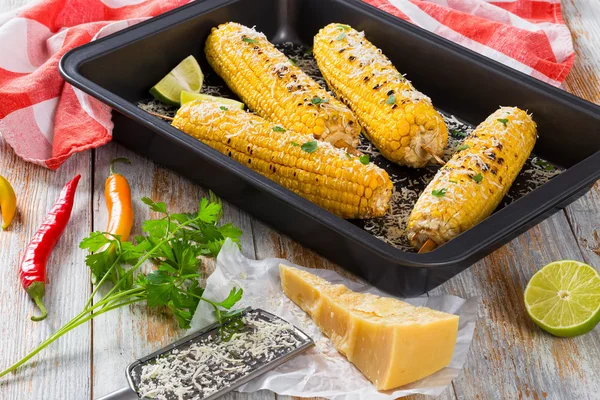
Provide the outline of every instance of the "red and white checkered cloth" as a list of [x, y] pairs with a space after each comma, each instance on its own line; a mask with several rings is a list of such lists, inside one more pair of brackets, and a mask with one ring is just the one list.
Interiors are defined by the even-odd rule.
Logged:
[[[110, 141], [112, 131], [111, 112], [108, 107], [65, 83], [58, 73], [59, 58], [68, 50], [184, 4], [190, 0], [43, 0], [22, 9], [0, 15], [0, 134], [22, 159], [56, 170], [73, 153], [100, 146]], [[570, 34], [562, 18], [559, 0], [378, 0], [363, 0], [374, 6], [553, 85], [560, 85], [572, 67], [574, 52]]]

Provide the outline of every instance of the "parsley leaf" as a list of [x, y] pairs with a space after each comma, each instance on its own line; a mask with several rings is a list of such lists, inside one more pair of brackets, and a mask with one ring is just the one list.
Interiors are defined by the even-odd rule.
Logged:
[[508, 122], [510, 121], [507, 119], [497, 119], [498, 122], [500, 122], [506, 127]]
[[438, 197], [444, 197], [447, 191], [447, 188], [444, 188], [440, 189], [436, 189], [432, 190], [432, 195]]
[[79, 247], [82, 249], [86, 249], [92, 252], [96, 252], [105, 246], [112, 242], [113, 238], [107, 237], [106, 233], [100, 232], [92, 232], [89, 236], [85, 238], [80, 242]]
[[347, 158], [351, 160], [352, 158], [351, 154], [347, 152], [345, 154]]
[[291, 57], [288, 58], [291, 64], [295, 66], [297, 65], [297, 60], [295, 58]]
[[457, 184], [458, 182], [453, 180], [449, 180], [450, 184], [451, 183]]
[[149, 206], [152, 211], [157, 212], [164, 214], [167, 214], [166, 204], [163, 202], [155, 202], [151, 199], [147, 197], [145, 197], [141, 198], [142, 202]]
[[393, 93], [392, 95], [390, 95], [386, 101], [386, 104], [391, 105], [395, 104], [396, 102], [396, 97]]
[[286, 129], [282, 128], [284, 127], [276, 126], [275, 126], [271, 129], [275, 132], [286, 132]]
[[301, 145], [293, 141], [291, 143], [292, 146], [296, 146], [296, 147]]
[[359, 161], [364, 165], [368, 165], [370, 163], [370, 159], [368, 155], [364, 154], [359, 157]]
[[171, 293], [178, 290], [175, 286], [171, 277], [164, 271], [155, 271], [147, 275], [147, 279], [148, 283], [147, 288], [147, 303], [149, 307], [153, 307], [166, 305], [171, 299]]
[[330, 101], [327, 99], [323, 99], [317, 96], [316, 96], [311, 99], [311, 103], [315, 105], [319, 105], [324, 103], [328, 103]]
[[313, 140], [305, 143], [301, 145], [301, 149], [306, 152], [308, 153], [312, 153], [316, 151], [318, 149], [318, 145], [317, 141]]
[[342, 24], [338, 24], [337, 23], [336, 28], [340, 30], [347, 31], [351, 28], [350, 27], [349, 25]]
[[458, 147], [457, 147], [456, 151], [458, 152], [459, 151], [465, 150], [469, 148], [470, 148], [470, 146], [465, 144], [463, 144]]
[[207, 198], [202, 198], [197, 216], [200, 221], [206, 223], [215, 223], [221, 216], [222, 208], [220, 204], [213, 202], [209, 202]]
[[220, 110], [224, 111], [228, 111], [229, 109], [228, 108], [224, 106], [220, 106]]
[[243, 293], [243, 289], [234, 287], [235, 288], [232, 288], [227, 298], [224, 300], [220, 302], [215, 302], [217, 305], [226, 309], [229, 309], [235, 305], [241, 298]]
[[157, 237], [164, 237], [166, 234], [169, 227], [169, 222], [165, 219], [158, 220], [149, 220], [145, 221], [142, 225], [142, 230], [152, 236]]
[[551, 171], [555, 170], [555, 167], [549, 163], [541, 159], [536, 157], [533, 162], [536, 165], [543, 168], [546, 171]]
[[450, 134], [454, 137], [459, 138], [463, 138], [467, 136], [467, 133], [462, 132], [458, 130], [452, 129], [450, 129]]
[[243, 40], [243, 41], [247, 43], [255, 44], [259, 43], [254, 39], [246, 37], [245, 37], [241, 39]]
[[481, 183], [483, 179], [483, 175], [480, 173], [478, 173], [478, 174], [471, 177], [476, 183]]
[[167, 304], [167, 307], [170, 309], [178, 323], [181, 329], [189, 329], [190, 327], [191, 321], [193, 317], [193, 312], [188, 310], [176, 307], [174, 301], [170, 300]]

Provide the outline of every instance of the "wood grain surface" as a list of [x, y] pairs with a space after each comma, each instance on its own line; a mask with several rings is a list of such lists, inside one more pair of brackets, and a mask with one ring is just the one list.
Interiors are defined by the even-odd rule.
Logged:
[[[78, 242], [92, 230], [105, 228], [106, 222], [104, 186], [109, 161], [116, 157], [128, 157], [133, 164], [116, 167], [130, 180], [134, 200], [146, 195], [164, 201], [174, 210], [186, 211], [194, 208], [205, 190], [170, 171], [115, 144], [74, 156], [55, 173], [19, 160], [0, 138], [0, 173], [12, 182], [18, 195], [19, 212], [11, 229], [0, 234], [0, 369], [18, 359], [76, 313], [91, 291], [89, 274], [84, 264], [84, 252], [77, 250]], [[540, 331], [525, 314], [522, 294], [528, 279], [541, 267], [552, 260], [572, 258], [600, 267], [600, 183], [592, 191], [567, 208], [527, 232], [430, 293], [430, 295], [451, 294], [463, 297], [478, 296], [482, 298], [475, 337], [464, 371], [438, 399], [444, 400], [465, 399], [600, 399], [600, 329], [573, 339], [559, 339]], [[45, 350], [35, 361], [0, 383], [0, 399], [92, 399], [126, 385], [124, 367], [133, 360], [168, 344], [182, 334], [167, 315], [149, 312], [143, 307], [132, 307], [103, 315], [73, 331]], [[62, 186], [77, 173], [82, 174], [71, 222], [50, 260], [49, 283], [45, 301], [50, 313], [48, 319], [38, 324], [28, 319], [36, 310], [16, 279], [17, 267], [23, 248], [53, 203]], [[565, 0], [563, 4], [565, 19], [571, 29], [577, 53], [575, 65], [563, 88], [600, 105], [600, 3], [596, 0]], [[242, 252], [249, 258], [283, 257], [301, 265], [338, 270], [346, 276], [351, 276], [332, 263], [232, 206], [225, 204], [225, 220], [242, 227]], [[252, 394], [231, 393], [226, 400], [292, 400], [265, 391]], [[134, 202], [136, 227], [149, 216], [147, 209], [138, 201]], [[0, 13], [23, 5], [27, 0], [0, 0]], [[208, 261], [205, 269], [209, 274], [214, 266]], [[410, 396], [414, 400], [424, 396]]]

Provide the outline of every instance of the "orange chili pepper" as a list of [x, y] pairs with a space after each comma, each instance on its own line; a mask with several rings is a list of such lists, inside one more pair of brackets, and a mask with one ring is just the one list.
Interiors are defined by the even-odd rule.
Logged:
[[130, 160], [123, 158], [117, 158], [110, 163], [110, 174], [107, 179], [105, 185], [105, 198], [108, 210], [108, 225], [105, 231], [114, 235], [120, 236], [121, 241], [127, 241], [131, 231], [134, 219], [133, 209], [132, 205], [130, 187], [126, 178], [119, 174], [115, 173], [114, 168], [114, 164], [119, 162], [131, 164]]
[[13, 219], [16, 212], [16, 196], [14, 191], [12, 187], [8, 181], [4, 177], [0, 176], [0, 208], [2, 215], [3, 222], [2, 229], [7, 229]]

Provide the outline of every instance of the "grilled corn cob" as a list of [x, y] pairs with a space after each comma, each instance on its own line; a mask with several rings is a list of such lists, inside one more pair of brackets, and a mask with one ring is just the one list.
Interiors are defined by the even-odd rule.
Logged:
[[353, 113], [295, 65], [260, 33], [252, 29], [237, 23], [227, 23], [214, 28], [206, 41], [205, 54], [210, 65], [253, 112], [264, 118], [301, 133], [314, 135], [317, 139], [329, 142], [340, 148], [353, 148], [357, 147], [360, 128]]
[[440, 169], [418, 200], [409, 218], [407, 229], [408, 239], [415, 248], [420, 249], [428, 239], [434, 242], [438, 246], [446, 242], [480, 222], [493, 212], [507, 192], [533, 149], [536, 139], [536, 124], [526, 112], [515, 107], [502, 107], [491, 115], [468, 136], [448, 163]]
[[442, 155], [448, 139], [446, 126], [442, 118], [433, 107], [429, 98], [416, 90], [409, 81], [404, 78], [385, 55], [364, 37], [364, 33], [356, 31], [346, 24], [330, 24], [324, 28], [315, 36], [313, 52], [319, 67], [325, 79], [338, 98], [347, 104], [357, 117], [368, 138], [379, 150], [384, 157], [399, 164], [418, 168], [427, 165], [431, 158], [438, 158]]
[[181, 106], [173, 121], [172, 125], [195, 138], [320, 206], [343, 218], [367, 218], [383, 216], [388, 209], [393, 185], [387, 173], [372, 163], [365, 165], [356, 157], [325, 142], [318, 142], [312, 137], [285, 129], [253, 114], [236, 109], [230, 109], [217, 103], [194, 101]]

